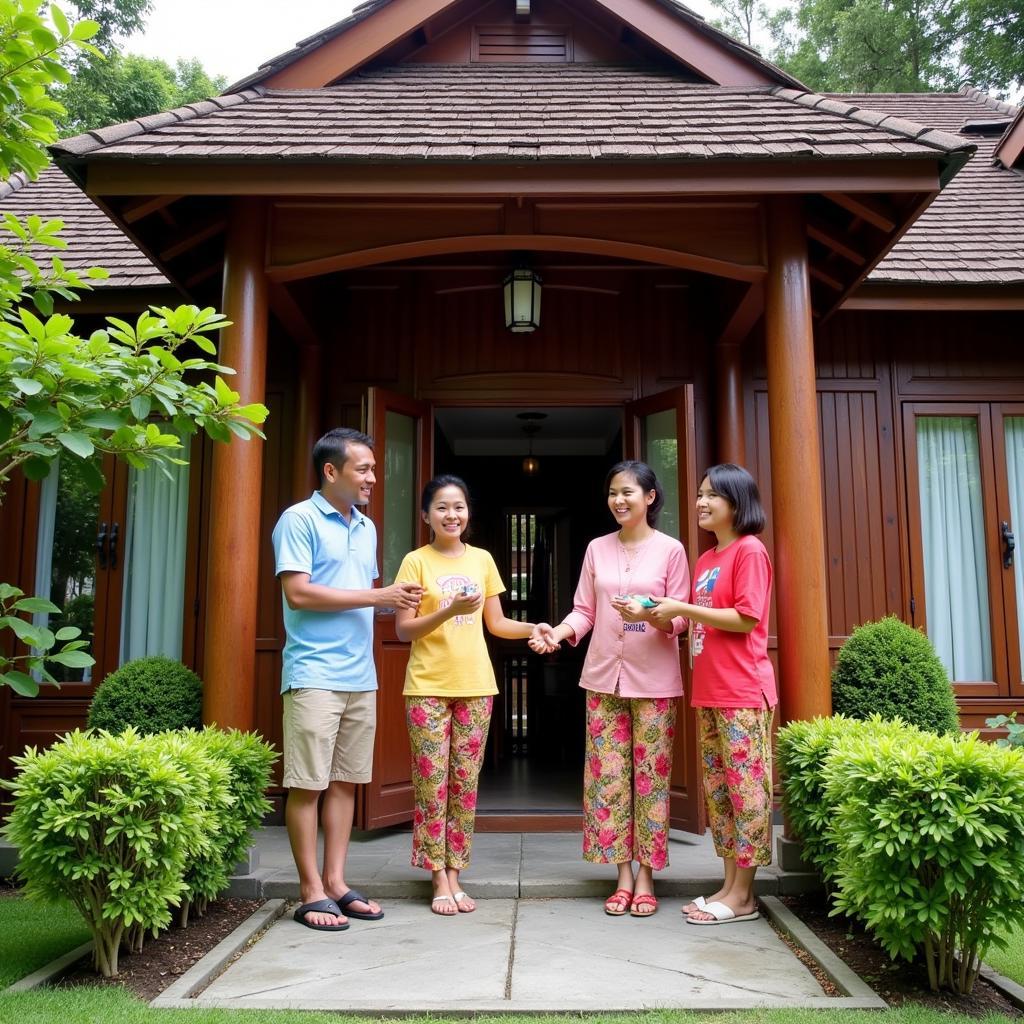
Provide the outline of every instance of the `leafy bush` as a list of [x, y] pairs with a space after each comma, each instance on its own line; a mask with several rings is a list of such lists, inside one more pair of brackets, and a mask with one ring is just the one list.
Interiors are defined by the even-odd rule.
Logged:
[[832, 678], [833, 710], [847, 717], [861, 719], [877, 714], [886, 719], [901, 719], [922, 729], [940, 734], [958, 732], [959, 722], [954, 694], [944, 667], [926, 636], [893, 616], [858, 627], [840, 649]]
[[[216, 762], [218, 786], [213, 789], [213, 798], [208, 801], [212, 819], [209, 830], [212, 841], [208, 850], [198, 852], [188, 860], [190, 865], [185, 877], [187, 887], [186, 898], [182, 904], [180, 923], [187, 926], [189, 910], [193, 907], [200, 915], [204, 914], [210, 901], [227, 887], [232, 869], [247, 852], [253, 833], [272, 806], [264, 794], [270, 782], [270, 771], [278, 754], [257, 735], [234, 730], [227, 732], [209, 726], [201, 732], [169, 733], [160, 737], [173, 745], [180, 744], [185, 758], [188, 746], [198, 749], [203, 757]], [[223, 799], [218, 789], [223, 774]]]
[[1006, 942], [1001, 933], [1024, 921], [1019, 879], [1024, 878], [1024, 752], [981, 742], [977, 734], [936, 736], [921, 732], [895, 730], [889, 735], [853, 733], [836, 743], [824, 766], [825, 798], [834, 812], [829, 834], [837, 852], [833, 877], [836, 907], [862, 920], [894, 958], [924, 954], [932, 989], [949, 988], [960, 993], [972, 992], [982, 957], [990, 944], [1002, 948]]
[[97, 689], [88, 714], [88, 726], [117, 734], [130, 726], [143, 735], [201, 726], [202, 684], [198, 676], [180, 662], [160, 656], [148, 656], [130, 661], [108, 675]]
[[831, 830], [835, 809], [826, 792], [824, 767], [837, 744], [850, 736], [862, 736], [869, 742], [886, 737], [897, 737], [915, 733], [917, 729], [898, 720], [890, 721], [875, 715], [864, 721], [836, 715], [829, 718], [790, 722], [777, 733], [776, 754], [782, 786], [782, 804], [786, 820], [803, 844], [804, 857], [817, 868], [827, 883], [835, 871], [837, 852]]
[[997, 746], [1003, 746], [1024, 748], [1024, 723], [1017, 723], [1017, 712], [1013, 712], [1009, 715], [999, 715], [992, 718], [986, 719], [986, 724], [991, 728], [1006, 728], [1008, 735], [995, 741]]
[[188, 853], [202, 846], [205, 819], [194, 775], [171, 757], [166, 747], [129, 729], [117, 737], [105, 732], [92, 736], [77, 730], [42, 754], [33, 749], [12, 759], [19, 770], [14, 780], [2, 784], [14, 794], [14, 806], [4, 833], [19, 849], [18, 875], [25, 881], [27, 896], [48, 902], [65, 897], [80, 911], [94, 937], [94, 967], [105, 976], [117, 975], [119, 950], [125, 930], [137, 924], [140, 931], [165, 927], [171, 922], [170, 906], [179, 904], [186, 888], [183, 878]]

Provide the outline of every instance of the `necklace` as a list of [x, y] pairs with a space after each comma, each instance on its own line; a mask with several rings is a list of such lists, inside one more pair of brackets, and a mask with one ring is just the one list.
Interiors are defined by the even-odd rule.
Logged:
[[627, 547], [619, 538], [618, 543], [618, 557], [617, 561], [619, 589], [618, 593], [622, 595], [628, 595], [632, 593], [633, 574], [641, 562], [643, 555], [653, 536], [653, 534], [640, 544], [632, 547]]

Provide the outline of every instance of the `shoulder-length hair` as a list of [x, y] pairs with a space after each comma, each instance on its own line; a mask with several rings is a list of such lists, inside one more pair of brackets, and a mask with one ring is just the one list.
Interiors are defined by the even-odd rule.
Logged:
[[730, 463], [710, 466], [702, 476], [708, 479], [712, 489], [727, 499], [734, 511], [734, 528], [739, 535], [759, 534], [765, 529], [766, 519], [757, 484], [749, 472], [743, 467]]

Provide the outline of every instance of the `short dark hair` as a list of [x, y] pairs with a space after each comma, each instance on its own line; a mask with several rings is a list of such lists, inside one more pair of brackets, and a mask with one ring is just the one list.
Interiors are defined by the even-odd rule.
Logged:
[[444, 474], [431, 479], [424, 487], [421, 499], [421, 510], [424, 515], [428, 515], [432, 503], [439, 490], [450, 486], [455, 487], [463, 492], [470, 518], [465, 529], [462, 534], [463, 539], [470, 535], [471, 525], [472, 508], [468, 486], [462, 478], [451, 474]]
[[606, 476], [604, 488], [606, 495], [609, 490], [613, 478], [620, 473], [625, 473], [631, 475], [645, 494], [652, 490], [656, 491], [654, 500], [647, 508], [646, 516], [648, 524], [652, 527], [656, 527], [659, 514], [664, 504], [664, 496], [655, 472], [646, 463], [635, 460], [624, 460], [613, 465]]
[[734, 529], [740, 535], [759, 534], [765, 529], [766, 519], [757, 484], [749, 472], [743, 467], [730, 463], [710, 466], [701, 477], [708, 479], [712, 489], [728, 500], [734, 511]]
[[312, 457], [317, 480], [322, 483], [324, 465], [329, 463], [340, 468], [348, 458], [348, 446], [352, 444], [363, 445], [373, 450], [375, 441], [368, 435], [352, 428], [338, 427], [327, 432], [314, 445]]

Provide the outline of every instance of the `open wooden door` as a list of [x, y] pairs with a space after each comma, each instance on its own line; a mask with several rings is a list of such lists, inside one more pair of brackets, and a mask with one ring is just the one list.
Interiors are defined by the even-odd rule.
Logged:
[[[374, 437], [377, 463], [376, 480], [368, 512], [378, 529], [378, 560], [382, 585], [391, 585], [405, 553], [426, 542], [426, 529], [419, 514], [420, 495], [432, 469], [433, 416], [430, 405], [377, 387], [368, 389], [367, 421], [370, 434]], [[394, 612], [380, 609], [375, 616], [374, 653], [378, 682], [377, 721], [372, 782], [363, 787], [356, 815], [356, 826], [367, 831], [412, 820], [413, 811], [411, 763], [402, 692], [410, 646], [397, 640]]]
[[[626, 457], [642, 460], [653, 468], [665, 491], [665, 502], [659, 521], [659, 529], [683, 542], [691, 569], [698, 554], [696, 517], [693, 512], [696, 492], [696, 468], [693, 432], [694, 412], [692, 385], [688, 384], [625, 405], [624, 443]], [[701, 773], [695, 715], [685, 695], [680, 703], [674, 748], [670, 816], [671, 827], [703, 835], [705, 824], [701, 788]], [[685, 642], [680, 647], [685, 692], [690, 693], [689, 661]]]

